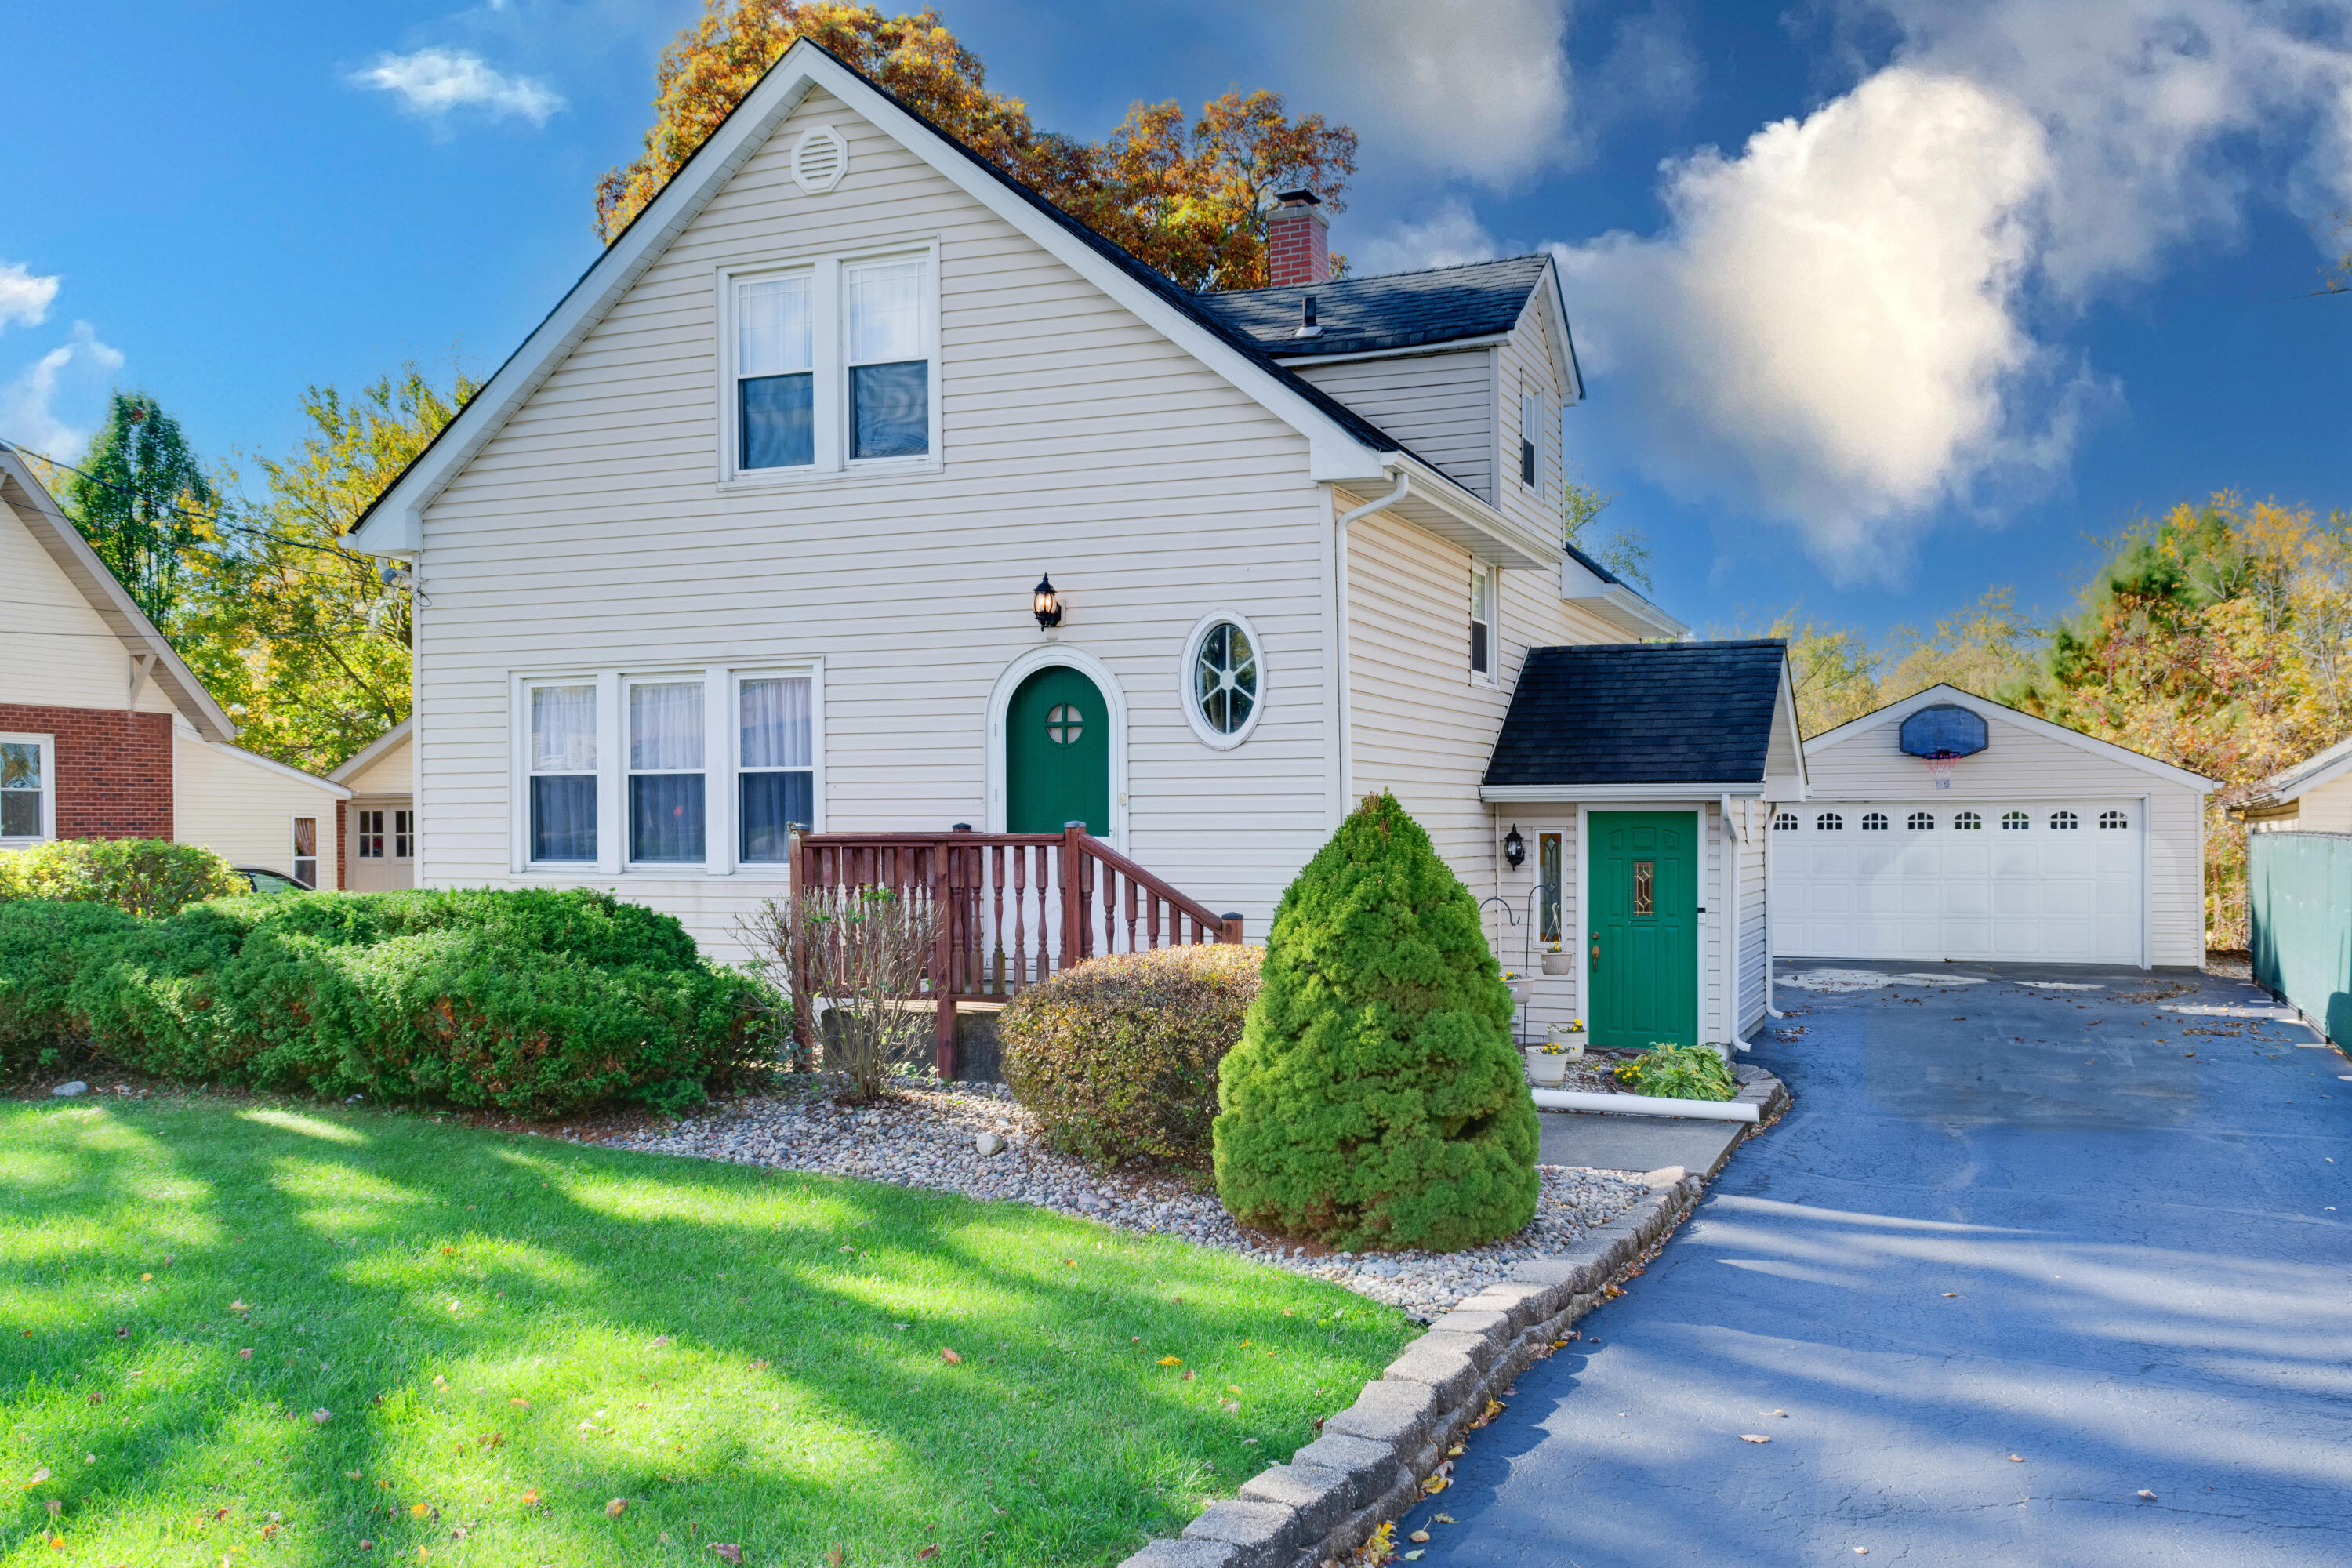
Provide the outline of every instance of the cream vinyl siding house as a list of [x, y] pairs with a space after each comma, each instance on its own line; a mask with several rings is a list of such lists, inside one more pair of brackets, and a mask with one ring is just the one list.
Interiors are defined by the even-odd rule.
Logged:
[[2248, 832], [2304, 831], [2352, 834], [2352, 739], [2346, 740], [2263, 782], [2244, 804], [2232, 809], [2231, 815], [2244, 823]]
[[339, 886], [353, 891], [376, 891], [415, 887], [421, 825], [415, 808], [413, 722], [404, 720], [333, 770], [329, 778], [352, 792], [344, 815], [343, 858]]
[[[1683, 636], [1684, 626], [1560, 542], [1560, 413], [1581, 396], [1555, 267], [1547, 257], [1201, 297], [1184, 293], [954, 147], [818, 47], [792, 49], [364, 521], [359, 547], [410, 563], [416, 585], [413, 795], [423, 885], [595, 885], [677, 914], [714, 954], [734, 952], [736, 921], [784, 889], [783, 824], [832, 832], [1056, 829], [1072, 818], [1262, 941], [1279, 894], [1363, 793], [1392, 788], [1488, 909], [1500, 951], [1527, 897], [1500, 878], [1501, 806], [1482, 798], [1482, 776], [1531, 647]], [[1041, 626], [1031, 595], [1050, 576], [1061, 619]], [[1292, 192], [1272, 223], [1309, 220], [1313, 198]]]

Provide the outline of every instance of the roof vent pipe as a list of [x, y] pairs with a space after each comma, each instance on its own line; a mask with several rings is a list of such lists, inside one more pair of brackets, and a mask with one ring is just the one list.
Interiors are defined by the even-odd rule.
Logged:
[[1303, 299], [1302, 323], [1291, 335], [1295, 338], [1310, 338], [1321, 335], [1323, 330], [1318, 324], [1316, 295], [1308, 294]]

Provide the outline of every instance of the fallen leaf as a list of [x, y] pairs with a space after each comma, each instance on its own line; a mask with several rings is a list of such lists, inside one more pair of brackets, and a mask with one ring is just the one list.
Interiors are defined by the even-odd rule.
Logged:
[[530, 1401], [520, 1397], [514, 1397], [509, 1400], [509, 1405], [517, 1407], [529, 1408]]
[[2140, 1499], [2152, 1501], [2158, 1500], [2158, 1495], [2148, 1489], [2140, 1489], [2137, 1494]]
[[536, 1506], [540, 1500], [540, 1493], [535, 1489], [530, 1489], [523, 1493], [520, 1500], [526, 1506]]
[[37, 1485], [50, 1479], [51, 1471], [48, 1467], [44, 1466], [39, 1468], [35, 1471], [26, 1484], [28, 1486]]
[[1426, 1542], [1432, 1539], [1430, 1532], [1424, 1529], [1410, 1532], [1408, 1539], [1412, 1542], [1418, 1543]]
[[935, 1558], [940, 1554], [940, 1548], [937, 1543], [929, 1545], [918, 1552], [916, 1555], [919, 1561]]
[[628, 1505], [625, 1500], [614, 1497], [605, 1505], [604, 1511], [608, 1518], [616, 1519], [622, 1516]]
[[845, 1549], [837, 1543], [826, 1554], [826, 1561], [830, 1568], [843, 1568], [845, 1562]]
[[1175, 1366], [1182, 1364], [1181, 1359], [1171, 1355], [1160, 1358], [1158, 1364], [1164, 1366]]
[[1232, 1385], [1228, 1384], [1226, 1391], [1230, 1394], [1238, 1395], [1243, 1392], [1238, 1385]]
[[1457, 1522], [1452, 1516], [1443, 1513], [1433, 1515], [1434, 1522], [1452, 1523]]
[[322, 1407], [312, 1410], [310, 1417], [315, 1425], [322, 1426], [329, 1423], [332, 1418], [332, 1413], [328, 1409]]
[[1958, 1293], [1947, 1291], [1942, 1294], [1947, 1299], [1957, 1299]]
[[432, 1511], [427, 1504], [420, 1502], [411, 1505], [409, 1511], [412, 1516], [421, 1518], [426, 1516]]
[[1740, 1436], [1742, 1441], [1757, 1444], [1762, 1444], [1771, 1442], [1771, 1437], [1762, 1435], [1744, 1434]]
[[1181, 1381], [1195, 1381], [1196, 1373], [1188, 1370], [1181, 1374]]
[[741, 1548], [739, 1544], [714, 1542], [709, 1544], [708, 1550], [724, 1561], [732, 1563], [740, 1563], [742, 1559]]
[[243, 1360], [251, 1360], [253, 1353], [250, 1348], [238, 1350], [238, 1357]]
[[362, 1537], [359, 1542], [360, 1549], [363, 1552], [373, 1552], [375, 1543], [372, 1540]]
[[962, 1359], [953, 1349], [943, 1347], [940, 1352], [940, 1359], [945, 1363], [951, 1365], [960, 1364]]
[[63, 1504], [61, 1500], [52, 1498], [45, 1500], [46, 1509], [53, 1519], [58, 1517], [61, 1513]]
[[248, 1312], [251, 1309], [239, 1299], [232, 1301], [229, 1310], [240, 1313]]
[[141, 1275], [141, 1282], [147, 1282], [152, 1281], [153, 1276], [152, 1272], [145, 1272]]
[[344, 1473], [347, 1479], [356, 1481], [362, 1479], [362, 1473], [358, 1470], [351, 1470]]
[[2024, 1462], [2021, 1456], [2014, 1453], [2008, 1457], [2011, 1462]]
[[1417, 1548], [1402, 1554], [1403, 1560], [1408, 1562], [1420, 1560], [1423, 1556], [1425, 1549]]

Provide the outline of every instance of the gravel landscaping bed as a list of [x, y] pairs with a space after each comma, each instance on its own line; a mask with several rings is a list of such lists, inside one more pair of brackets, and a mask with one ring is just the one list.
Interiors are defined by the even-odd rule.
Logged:
[[[851, 1107], [835, 1103], [831, 1079], [814, 1078], [781, 1094], [736, 1100], [680, 1123], [614, 1131], [593, 1139], [608, 1146], [722, 1160], [950, 1191], [977, 1199], [1019, 1201], [1147, 1234], [1167, 1234], [1333, 1282], [1426, 1321], [1509, 1276], [1517, 1264], [1566, 1252], [1586, 1229], [1613, 1221], [1650, 1190], [1624, 1173], [1543, 1165], [1537, 1218], [1508, 1240], [1444, 1256], [1412, 1251], [1353, 1256], [1266, 1237], [1238, 1226], [1214, 1197], [1164, 1172], [1101, 1171], [1044, 1148], [1033, 1119], [1001, 1085], [919, 1084], [876, 1106]], [[987, 1134], [1003, 1141], [997, 1153], [978, 1152]]]

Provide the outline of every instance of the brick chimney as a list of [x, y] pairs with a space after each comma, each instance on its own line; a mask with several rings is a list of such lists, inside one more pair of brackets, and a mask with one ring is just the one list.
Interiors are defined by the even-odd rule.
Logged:
[[1267, 219], [1267, 247], [1270, 285], [1276, 287], [1311, 287], [1330, 281], [1328, 217], [1320, 211], [1319, 198], [1309, 189], [1298, 189], [1277, 194], [1277, 205]]

